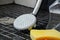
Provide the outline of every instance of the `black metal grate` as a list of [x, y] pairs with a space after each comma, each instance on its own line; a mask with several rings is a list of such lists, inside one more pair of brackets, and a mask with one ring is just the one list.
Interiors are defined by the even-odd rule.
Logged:
[[[17, 30], [13, 28], [13, 26], [12, 25], [2, 25], [2, 24], [0, 24], [0, 35], [1, 35], [8, 38], [8, 39], [12, 40], [15, 39], [16, 37], [17, 39], [20, 38], [21, 40], [26, 40], [26, 39], [29, 40], [30, 38], [28, 34], [23, 33], [22, 31], [19, 31], [19, 32]], [[17, 37], [19, 37], [17, 38]], [[5, 40], [3, 39], [3, 40]]]
[[[21, 31], [15, 30], [17, 29], [13, 28], [13, 24], [9, 25], [6, 25], [0, 24], [0, 39], [3, 40], [32, 40], [30, 38], [29, 31], [27, 30]], [[10, 4], [6, 5], [1, 5], [0, 8], [0, 17], [7, 17], [5, 16], [15, 18], [21, 15], [21, 14], [30, 13], [32, 12], [33, 8], [31, 8], [19, 5], [15, 4]], [[38, 12], [37, 19], [37, 25], [36, 29], [39, 29], [43, 27], [44, 29], [46, 25], [47, 25], [48, 21], [48, 13], [44, 13], [47, 11], [43, 12], [41, 10], [39, 14]]]

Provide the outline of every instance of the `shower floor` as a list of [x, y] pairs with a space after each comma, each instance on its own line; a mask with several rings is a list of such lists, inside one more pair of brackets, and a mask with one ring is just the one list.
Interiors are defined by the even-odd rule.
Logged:
[[[23, 40], [31, 40], [30, 37], [29, 33], [31, 33], [27, 30], [21, 31], [19, 31], [14, 28], [13, 29], [13, 24], [7, 25], [1, 24], [0, 22], [0, 40], [20, 40], [18, 39]], [[5, 17], [17, 18], [19, 16], [23, 14], [31, 13], [33, 10], [33, 8], [28, 7], [16, 4], [9, 4], [5, 5], [0, 5], [0, 18]], [[42, 11], [40, 10], [36, 16], [37, 18], [37, 27], [34, 29], [41, 29], [45, 28], [48, 22], [48, 12], [44, 11]]]

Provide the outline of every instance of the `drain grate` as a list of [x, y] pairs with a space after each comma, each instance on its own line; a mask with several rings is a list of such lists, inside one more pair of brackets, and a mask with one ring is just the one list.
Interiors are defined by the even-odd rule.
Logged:
[[[32, 40], [30, 38], [29, 31], [28, 30], [20, 31], [19, 31], [14, 28], [13, 29], [13, 24], [9, 25], [6, 25], [0, 24], [0, 39], [3, 40]], [[7, 17], [5, 16], [15, 18], [21, 15], [22, 14], [33, 12], [31, 11], [34, 9], [23, 6], [15, 4], [10, 4], [8, 5], [1, 5], [0, 8], [0, 17]], [[39, 29], [46, 26], [48, 22], [48, 14], [47, 16], [43, 14], [45, 14], [45, 12], [43, 13], [41, 13], [42, 11], [39, 13], [38, 12], [37, 21], [37, 25], [36, 29]]]
[[[12, 40], [16, 38], [18, 39], [18, 38], [21, 38], [22, 40], [26, 40], [26, 39], [29, 40], [30, 39], [29, 34], [25, 34], [25, 33], [23, 33], [22, 31], [19, 31], [19, 35], [16, 29], [14, 29], [12, 25], [7, 25], [8, 26], [0, 24], [0, 26], [1, 28], [0, 28], [0, 35], [4, 36]], [[17, 37], [18, 37], [18, 38]]]

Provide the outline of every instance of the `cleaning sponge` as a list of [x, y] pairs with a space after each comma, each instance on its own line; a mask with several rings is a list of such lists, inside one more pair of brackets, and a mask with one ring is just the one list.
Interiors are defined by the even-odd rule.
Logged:
[[60, 32], [59, 32], [55, 30], [31, 30], [30, 35], [32, 40], [60, 40]]

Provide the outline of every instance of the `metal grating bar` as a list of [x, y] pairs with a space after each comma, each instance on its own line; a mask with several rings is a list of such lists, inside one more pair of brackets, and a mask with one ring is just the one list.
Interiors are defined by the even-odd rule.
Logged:
[[[0, 30], [4, 31], [0, 34], [4, 36], [12, 39], [13, 38], [9, 36], [13, 35], [13, 37], [19, 36], [17, 34], [15, 34], [3, 29], [0, 29]], [[26, 39], [24, 37], [20, 36], [19, 37], [23, 39]], [[8, 33], [9, 34], [4, 34], [4, 32]]]

